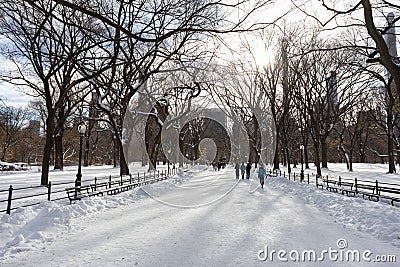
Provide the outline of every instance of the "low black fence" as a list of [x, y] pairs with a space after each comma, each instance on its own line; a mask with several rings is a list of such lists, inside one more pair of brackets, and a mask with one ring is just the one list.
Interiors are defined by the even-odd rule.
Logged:
[[[341, 176], [335, 177], [327, 175], [325, 176], [319, 176], [313, 173], [311, 175], [311, 183], [315, 183], [316, 187], [349, 196], [353, 196], [359, 195], [368, 200], [373, 201], [388, 200], [393, 207], [396, 202], [400, 204], [400, 184], [381, 182], [377, 180], [374, 181], [355, 178], [354, 179], [348, 178], [342, 178]], [[310, 174], [300, 174], [296, 173], [285, 175], [287, 173], [276, 170], [269, 170], [269, 175], [286, 177], [290, 180], [310, 183]]]
[[[13, 210], [24, 207], [34, 206], [39, 204], [46, 200], [49, 201], [58, 201], [65, 200], [69, 198], [66, 192], [66, 188], [71, 188], [75, 187], [75, 181], [69, 182], [49, 182], [49, 184], [44, 186], [34, 186], [18, 187], [14, 188], [11, 184], [8, 189], [0, 189], [0, 198], [2, 194], [8, 198], [0, 199], [0, 213], [6, 212], [8, 215]], [[145, 181], [157, 177], [174, 175], [179, 172], [179, 169], [173, 168], [168, 171], [140, 172], [126, 176], [112, 175], [101, 177], [95, 177], [92, 179], [81, 180], [81, 186], [91, 187], [95, 191], [103, 185], [106, 184], [108, 189], [115, 187], [122, 186], [126, 183], [136, 183], [140, 185], [145, 184]]]

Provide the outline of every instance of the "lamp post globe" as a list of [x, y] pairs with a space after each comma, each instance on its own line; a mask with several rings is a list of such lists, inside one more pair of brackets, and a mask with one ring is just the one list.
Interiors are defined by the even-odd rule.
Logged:
[[81, 136], [84, 136], [86, 132], [87, 128], [86, 124], [82, 123], [81, 122], [78, 126], [78, 131]]

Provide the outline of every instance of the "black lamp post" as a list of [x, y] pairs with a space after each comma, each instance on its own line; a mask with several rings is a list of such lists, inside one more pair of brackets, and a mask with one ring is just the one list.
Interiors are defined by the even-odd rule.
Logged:
[[301, 161], [301, 175], [300, 180], [302, 183], [304, 179], [304, 175], [303, 162], [303, 157], [304, 149], [304, 145], [300, 145]]
[[82, 147], [83, 139], [85, 135], [87, 127], [83, 122], [81, 122], [78, 127], [78, 131], [80, 135], [80, 142], [79, 153], [78, 172], [76, 176], [75, 186], [78, 187], [82, 186], [81, 185], [81, 180], [82, 176], [81, 169], [82, 151]]

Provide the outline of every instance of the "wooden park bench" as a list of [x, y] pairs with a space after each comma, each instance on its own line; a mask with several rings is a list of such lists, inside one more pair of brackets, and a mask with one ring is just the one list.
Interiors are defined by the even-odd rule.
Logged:
[[[341, 188], [341, 192], [344, 196], [345, 193], [348, 196], [355, 197], [357, 193], [358, 194], [361, 194], [365, 200], [367, 197], [369, 200], [378, 201], [374, 198], [376, 186], [371, 184], [364, 183], [360, 183], [359, 180], [355, 179], [355, 182], [341, 181], [341, 178], [339, 184]], [[366, 191], [368, 190], [373, 190], [371, 191]]]
[[317, 188], [326, 189], [332, 192], [340, 192], [344, 195], [355, 197], [357, 195], [362, 195], [363, 199], [367, 199], [371, 201], [377, 202], [381, 199], [388, 199], [393, 207], [396, 202], [400, 203], [400, 184], [380, 183], [376, 180], [376, 182], [359, 180], [355, 177], [354, 182], [348, 179], [342, 179], [340, 176], [338, 180], [334, 179], [330, 179], [327, 175], [326, 177], [316, 177], [316, 184]]
[[339, 176], [339, 182], [338, 184], [341, 189], [341, 192], [343, 195], [346, 194], [346, 196], [351, 197], [349, 196], [354, 197], [356, 193], [356, 192], [353, 188], [354, 184], [355, 183], [351, 182], [342, 181], [342, 180]]
[[102, 191], [92, 192], [91, 189], [90, 185], [85, 185], [87, 186], [81, 186], [66, 188], [67, 195], [71, 205], [71, 203], [74, 201], [83, 199], [82, 198], [94, 196], [103, 195], [103, 193]]
[[134, 184], [128, 184], [124, 185], [117, 185], [119, 186], [109, 188], [104, 191], [105, 193], [106, 191], [107, 195], [115, 195], [119, 193], [127, 191], [133, 188], [134, 186]]
[[92, 192], [99, 191], [103, 191], [108, 188], [108, 184], [110, 183], [106, 182], [102, 182], [100, 183], [96, 183], [90, 184], [90, 185]]
[[[394, 202], [400, 202], [400, 185], [391, 185], [391, 187], [388, 183], [388, 185], [382, 186], [378, 186], [378, 193], [377, 195], [378, 199], [381, 198], [390, 200], [392, 206], [394, 206]], [[384, 195], [382, 195], [382, 193], [387, 193]], [[387, 195], [388, 193], [393, 195]]]
[[81, 200], [82, 198], [107, 194], [108, 195], [113, 195], [130, 190], [135, 187], [157, 182], [167, 179], [169, 175], [163, 174], [163, 172], [141, 177], [134, 178], [131, 176], [128, 178], [123, 179], [123, 177], [117, 180], [112, 180], [111, 176], [108, 177], [108, 181], [97, 183], [97, 179], [95, 177], [95, 183], [83, 186], [66, 188], [66, 190], [70, 203], [77, 200]]
[[334, 192], [338, 193], [339, 188], [338, 185], [339, 182], [338, 181], [327, 178], [326, 180], [325, 178], [326, 189], [330, 191], [330, 192]]
[[[362, 194], [363, 199], [367, 199], [371, 201], [375, 201], [375, 202], [379, 201], [379, 197], [377, 197], [376, 186], [374, 185], [359, 183], [357, 185], [357, 193]], [[367, 190], [372, 190], [372, 192], [370, 191], [364, 191]]]
[[325, 189], [324, 188], [324, 187], [331, 192], [335, 192], [338, 193], [338, 191], [340, 188], [338, 187], [339, 183], [339, 181], [333, 179], [329, 179], [329, 178], [327, 175], [325, 178], [323, 177], [319, 179], [317, 178], [316, 182], [317, 188]]
[[326, 184], [326, 178], [320, 178], [316, 176], [316, 184], [317, 188], [325, 189], [324, 188], [324, 187]]

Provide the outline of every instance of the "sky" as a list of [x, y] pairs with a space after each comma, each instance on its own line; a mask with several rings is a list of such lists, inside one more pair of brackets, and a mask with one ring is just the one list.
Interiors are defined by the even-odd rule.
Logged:
[[21, 106], [26, 106], [33, 98], [21, 92], [15, 87], [11, 85], [4, 83], [0, 83], [0, 99], [4, 101], [7, 105], [20, 107]]
[[[10, 85], [4, 82], [0, 82], [0, 97], [7, 105], [18, 106], [23, 106], [28, 104], [34, 98], [25, 94], [19, 89], [15, 86]], [[253, 14], [251, 21], [255, 22], [266, 21], [270, 22], [274, 20], [277, 16], [288, 11], [289, 7], [290, 0], [279, 0], [277, 4], [272, 5], [268, 5], [261, 10]], [[254, 52], [259, 58], [272, 57], [271, 53], [263, 51], [262, 47], [257, 47], [257, 51]], [[10, 62], [6, 62], [8, 61], [2, 57], [0, 57], [0, 64], [4, 70], [5, 67], [7, 69], [12, 68]], [[261, 64], [265, 61], [261, 60], [256, 64]]]
[[[249, 21], [256, 22], [271, 22], [289, 11], [292, 5], [290, 0], [277, 0], [275, 4], [264, 7], [259, 11], [252, 15], [252, 19]], [[26, 105], [34, 99], [31, 96], [25, 95], [22, 91], [15, 87], [0, 81], [0, 99], [6, 102], [7, 105], [20, 106]], [[252, 52], [257, 60], [256, 64], [261, 65], [268, 63], [274, 58], [274, 48], [269, 47], [269, 48], [257, 43], [262, 39], [258, 38], [254, 38], [254, 36], [249, 38], [244, 38], [254, 43], [252, 46], [253, 50]], [[300, 6], [302, 2], [307, 4], [304, 6], [308, 12], [316, 14], [318, 13], [318, 17], [322, 20], [330, 16], [324, 8], [321, 8], [321, 3], [318, 1], [309, 1], [302, 0], [298, 1], [293, 1]], [[284, 21], [287, 22], [299, 20], [304, 15], [299, 12], [292, 12], [290, 16], [285, 17]], [[240, 45], [240, 38], [234, 38], [232, 41], [226, 41], [232, 49], [236, 50]], [[10, 64], [4, 58], [0, 57], [0, 65], [4, 68], [9, 68]], [[335, 1], [334, 0], [336, 7], [341, 7], [339, 3], [348, 1]], [[241, 14], [235, 14], [239, 16]], [[283, 21], [282, 19], [280, 25]]]

